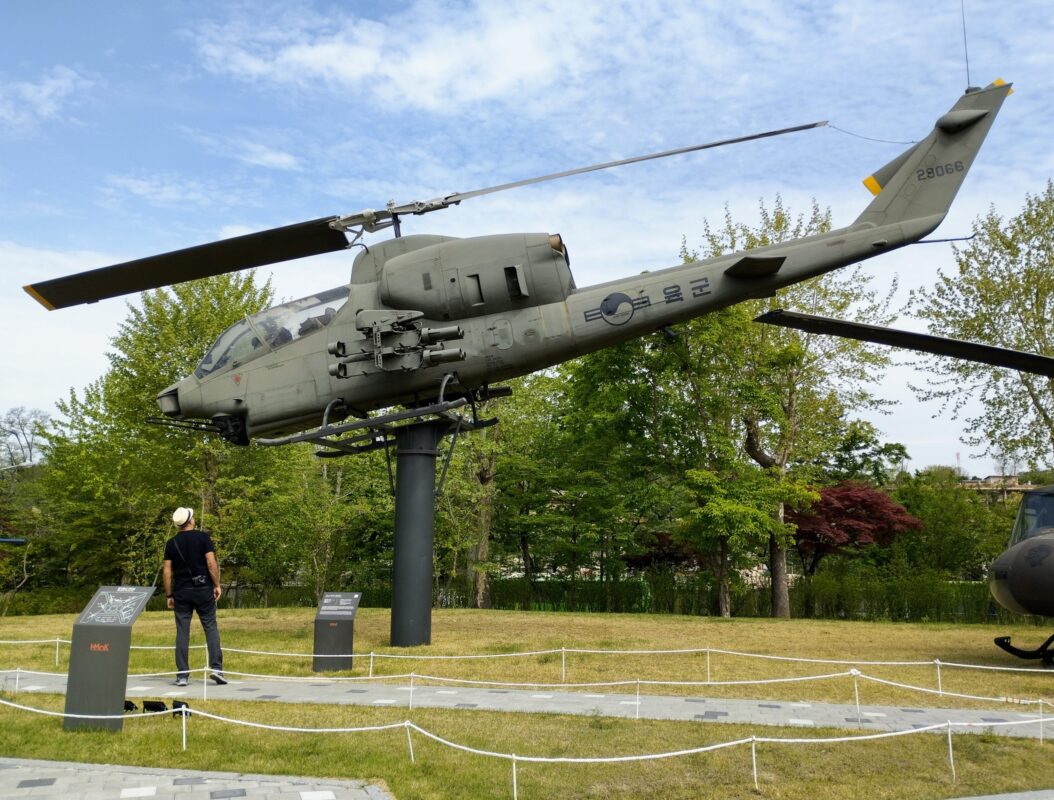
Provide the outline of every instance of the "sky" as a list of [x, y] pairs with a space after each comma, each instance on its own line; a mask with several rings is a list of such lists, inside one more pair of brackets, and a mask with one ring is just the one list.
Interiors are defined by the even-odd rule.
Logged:
[[[99, 378], [107, 369], [106, 351], [134, 296], [48, 313], [21, 290], [24, 284], [269, 227], [464, 191], [589, 164], [819, 120], [836, 126], [577, 177], [472, 200], [457, 208], [405, 221], [404, 232], [471, 236], [516, 231], [560, 232], [570, 249], [576, 282], [581, 287], [676, 264], [682, 241], [697, 247], [705, 220], [720, 222], [727, 207], [736, 219], [755, 223], [760, 199], [805, 212], [815, 198], [838, 226], [850, 223], [871, 199], [860, 181], [926, 134], [968, 85], [959, 0], [862, 2], [541, 0], [530, 2], [160, 2], [3, 3], [0, 16], [0, 411], [20, 406], [54, 412], [55, 401]], [[937, 237], [962, 236], [991, 207], [1010, 217], [1054, 175], [1049, 113], [1054, 104], [1054, 11], [1043, 1], [1000, 4], [964, 0], [970, 85], [984, 86], [999, 76], [1016, 85]], [[999, 472], [992, 459], [960, 443], [964, 422], [916, 399], [908, 384], [926, 384], [925, 375], [904, 364], [889, 371], [876, 394], [899, 404], [873, 420], [887, 440], [905, 443], [914, 469], [957, 462], [971, 475]], [[865, 262], [877, 289], [898, 281], [897, 305], [956, 267], [949, 244], [911, 247]], [[299, 297], [347, 281], [354, 250], [262, 268], [282, 300]], [[920, 322], [903, 317], [898, 324], [921, 331]]]

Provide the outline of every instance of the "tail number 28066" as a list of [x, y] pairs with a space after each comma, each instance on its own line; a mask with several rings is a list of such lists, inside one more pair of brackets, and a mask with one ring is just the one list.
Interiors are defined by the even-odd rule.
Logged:
[[916, 180], [921, 181], [942, 177], [958, 172], [963, 172], [965, 168], [963, 162], [961, 160], [950, 163], [923, 168], [916, 169]]

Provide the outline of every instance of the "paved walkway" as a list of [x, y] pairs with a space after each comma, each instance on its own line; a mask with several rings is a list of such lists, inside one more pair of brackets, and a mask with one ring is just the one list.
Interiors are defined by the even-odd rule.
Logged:
[[[809, 702], [767, 701], [640, 694], [621, 692], [526, 690], [474, 687], [452, 684], [410, 686], [405, 679], [398, 683], [328, 680], [324, 675], [314, 679], [283, 680], [229, 676], [231, 682], [224, 687], [202, 682], [200, 672], [188, 688], [175, 687], [170, 677], [129, 677], [127, 692], [128, 698], [181, 699], [193, 704], [194, 699], [270, 701], [274, 702], [385, 706], [400, 708], [421, 707], [486, 710], [509, 712], [533, 712], [783, 726], [839, 728], [873, 732], [903, 730], [953, 722], [975, 723], [983, 727], [960, 728], [956, 731], [1039, 738], [1040, 724], [1000, 726], [994, 723], [1039, 719], [1039, 714], [1009, 710], [967, 710], [901, 706], [889, 707], [861, 704], [858, 715], [856, 705]], [[65, 675], [19, 675], [19, 693], [65, 693]], [[0, 680], [0, 687], [13, 692], [15, 679], [10, 673]], [[1054, 737], [1054, 724], [1044, 725], [1044, 738]]]
[[41, 800], [122, 800], [126, 798], [154, 798], [158, 800], [221, 800], [225, 798], [238, 798], [276, 800], [395, 800], [384, 788], [363, 782], [267, 775], [249, 775], [220, 772], [209, 772], [0, 758], [0, 798], [30, 798]]

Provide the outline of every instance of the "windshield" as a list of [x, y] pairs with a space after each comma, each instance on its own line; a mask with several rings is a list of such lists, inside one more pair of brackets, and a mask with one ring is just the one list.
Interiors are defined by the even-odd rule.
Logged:
[[1011, 541], [1012, 545], [1038, 534], [1043, 530], [1054, 528], [1054, 494], [1038, 492], [1030, 492], [1024, 494], [1015, 524]]
[[279, 348], [312, 332], [326, 327], [348, 299], [349, 287], [342, 286], [277, 306], [236, 322], [223, 332], [194, 371], [198, 379], [242, 364], [272, 350]]

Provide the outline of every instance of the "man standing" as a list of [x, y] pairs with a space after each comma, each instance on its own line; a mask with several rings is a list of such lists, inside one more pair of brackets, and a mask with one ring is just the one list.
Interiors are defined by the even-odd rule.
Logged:
[[176, 686], [187, 686], [189, 674], [189, 633], [191, 618], [196, 610], [205, 635], [212, 681], [221, 685], [228, 683], [223, 674], [223, 662], [216, 616], [217, 602], [222, 594], [219, 569], [212, 540], [208, 534], [195, 528], [193, 509], [180, 507], [172, 515], [172, 522], [180, 531], [165, 544], [163, 578], [168, 608], [174, 610], [176, 627], [175, 656], [177, 671]]

